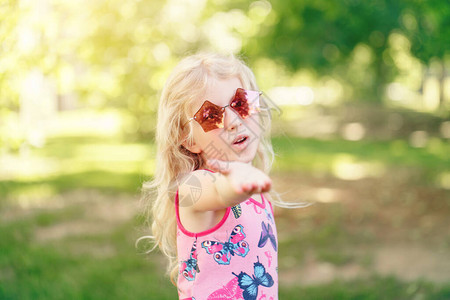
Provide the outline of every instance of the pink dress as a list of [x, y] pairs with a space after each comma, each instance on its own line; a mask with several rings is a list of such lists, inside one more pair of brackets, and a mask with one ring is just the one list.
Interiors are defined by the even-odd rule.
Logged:
[[187, 231], [181, 223], [179, 215], [179, 199], [177, 191], [175, 202], [177, 225], [177, 246], [179, 265], [179, 273], [177, 285], [180, 299], [210, 300], [225, 299], [258, 299], [273, 300], [278, 299], [278, 289], [277, 236], [271, 203], [261, 195], [262, 203], [251, 198], [233, 207], [228, 207], [222, 220], [214, 227], [206, 231], [195, 233]]

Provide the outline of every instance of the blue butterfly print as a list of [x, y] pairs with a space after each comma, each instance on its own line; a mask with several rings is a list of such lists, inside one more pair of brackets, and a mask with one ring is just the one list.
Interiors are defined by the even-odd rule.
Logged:
[[266, 287], [270, 287], [274, 284], [274, 280], [270, 274], [266, 272], [265, 268], [259, 261], [259, 256], [257, 261], [254, 265], [254, 274], [255, 275], [251, 276], [246, 273], [241, 271], [239, 275], [232, 272], [232, 274], [238, 277], [238, 282], [239, 286], [243, 291], [243, 296], [245, 300], [256, 300], [258, 293], [258, 288], [260, 285]]
[[273, 216], [266, 207], [265, 210], [265, 211], [267, 219], [273, 223], [274, 223]]
[[267, 225], [267, 227], [264, 222], [261, 223], [262, 227], [262, 230], [259, 242], [258, 243], [258, 247], [262, 248], [263, 247], [264, 247], [267, 242], [269, 239], [275, 251], [277, 251], [277, 244], [276, 239], [271, 226], [268, 222]]
[[181, 261], [180, 272], [188, 281], [192, 281], [195, 279], [196, 273], [196, 272], [200, 272], [197, 262], [197, 253], [196, 249], [197, 249], [196, 245], [196, 241], [194, 241], [193, 245], [191, 250], [190, 257], [187, 261]]
[[243, 230], [245, 228], [241, 225], [236, 225], [233, 230], [227, 242], [222, 243], [217, 241], [206, 241], [202, 242], [202, 246], [208, 254], [212, 254], [214, 259], [218, 264], [223, 265], [230, 265], [231, 256], [237, 255], [244, 257], [246, 256], [249, 250], [249, 245], [244, 239], [246, 236]]

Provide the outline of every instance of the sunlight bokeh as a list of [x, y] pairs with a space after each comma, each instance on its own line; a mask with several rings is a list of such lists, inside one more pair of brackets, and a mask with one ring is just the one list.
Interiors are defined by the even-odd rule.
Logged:
[[449, 7], [447, 1], [370, 1], [262, 0], [242, 1], [220, 0], [95, 0], [5, 0], [0, 8], [0, 299], [175, 299], [177, 291], [164, 276], [163, 256], [158, 252], [142, 255], [147, 250], [133, 247], [139, 236], [151, 234], [148, 227], [141, 229], [146, 220], [142, 185], [153, 178], [156, 166], [155, 133], [159, 98], [165, 82], [174, 66], [185, 56], [202, 50], [237, 55], [253, 70], [259, 87], [273, 109], [271, 137], [275, 158], [270, 175], [274, 189], [286, 203], [309, 201], [315, 204], [300, 210], [276, 208], [279, 249], [280, 299], [380, 299], [448, 299], [450, 278], [445, 257], [449, 256], [450, 168], [450, 45]]
[[334, 158], [333, 165], [333, 174], [337, 177], [344, 180], [357, 180], [362, 179], [368, 177], [378, 177], [383, 176], [386, 171], [386, 167], [382, 163], [378, 162], [360, 162], [354, 157], [350, 155], [346, 154], [339, 154]]

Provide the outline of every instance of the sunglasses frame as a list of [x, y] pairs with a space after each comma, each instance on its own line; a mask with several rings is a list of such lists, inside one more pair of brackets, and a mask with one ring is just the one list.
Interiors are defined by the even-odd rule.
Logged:
[[[189, 118], [189, 120], [182, 126], [184, 127], [190, 122], [193, 120], [197, 121], [204, 131], [204, 132], [208, 132], [215, 129], [223, 128], [223, 125], [222, 127], [218, 126], [217, 128], [213, 128], [208, 130], [206, 130], [198, 120], [196, 115], [201, 111], [205, 104], [206, 103], [207, 103], [221, 111], [222, 115], [222, 125], [223, 123], [223, 114], [225, 113], [225, 109], [230, 106], [240, 117], [245, 119], [246, 118], [252, 114], [250, 112], [247, 117], [244, 118], [238, 111], [231, 106], [231, 102], [235, 100], [239, 90], [243, 90], [245, 92], [254, 92], [258, 94], [258, 99], [262, 94], [263, 96], [263, 92], [259, 91], [246, 90], [246, 89], [241, 88], [237, 88], [235, 93], [233, 97], [230, 101], [230, 103], [222, 107], [219, 106], [215, 104], [208, 100], [205, 100], [202, 105], [197, 111], [194, 115], [193, 117]], [[261, 108], [258, 104], [258, 107], [256, 107], [256, 112], [260, 112], [261, 110], [265, 110], [265, 108]], [[249, 102], [248, 99], [247, 102]]]

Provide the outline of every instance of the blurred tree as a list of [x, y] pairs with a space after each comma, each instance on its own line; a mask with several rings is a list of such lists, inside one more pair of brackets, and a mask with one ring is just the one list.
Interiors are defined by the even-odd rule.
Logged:
[[[86, 106], [95, 109], [120, 108], [127, 116], [126, 135], [130, 137], [150, 137], [155, 124], [154, 119], [157, 106], [157, 94], [176, 60], [187, 53], [196, 51], [202, 42], [195, 24], [200, 17], [205, 3], [201, 1], [184, 2], [160, 0], [144, 1], [94, 1], [82, 0], [75, 2], [42, 0], [38, 2], [7, 0], [0, 3], [0, 42], [2, 54], [0, 58], [0, 117], [13, 114], [18, 116], [21, 89], [25, 88], [22, 83], [30, 72], [36, 71], [54, 84], [58, 98], [60, 109]], [[1, 131], [2, 144], [5, 136]]]
[[440, 65], [439, 75], [440, 87], [439, 101], [441, 109], [443, 108], [444, 94], [444, 81], [446, 76], [448, 76], [446, 69], [446, 61], [450, 60], [450, 7], [448, 1], [424, 1], [417, 0], [413, 1], [407, 1], [408, 5], [401, 17], [403, 30], [405, 34], [411, 42], [411, 51], [413, 55], [422, 61], [425, 65], [429, 66], [433, 61], [437, 61]]
[[[331, 74], [342, 78], [355, 88], [355, 96], [359, 99], [379, 102], [383, 99], [384, 86], [394, 78], [396, 71], [390, 63], [387, 39], [390, 33], [395, 29], [400, 27], [399, 20], [404, 5], [400, 2], [385, 0], [367, 1], [347, 0], [343, 1], [337, 0], [307, 0], [303, 1], [289, 0], [275, 0], [271, 2], [273, 8], [271, 12], [276, 20], [273, 26], [262, 27], [255, 39], [247, 43], [244, 51], [255, 57], [265, 55], [289, 66], [292, 71], [301, 68], [310, 68], [322, 75]], [[352, 64], [364, 64], [361, 74], [355, 74], [352, 70]]]
[[[77, 79], [76, 92], [92, 107], [104, 108], [111, 107], [122, 108], [128, 115], [131, 126], [125, 129], [129, 137], [150, 138], [155, 124], [154, 119], [157, 108], [157, 95], [177, 57], [181, 56], [189, 50], [198, 48], [198, 40], [190, 40], [183, 37], [184, 32], [181, 27], [189, 24], [183, 24], [183, 17], [176, 21], [178, 14], [183, 13], [183, 8], [169, 1], [162, 0], [142, 1], [125, 1], [112, 0], [106, 1], [87, 2], [88, 8], [87, 12], [78, 12], [78, 19], [73, 21], [72, 26], [87, 24], [82, 26], [83, 34], [74, 41], [70, 64], [77, 67]], [[68, 15], [72, 9], [77, 9], [73, 5], [61, 4], [60, 9]], [[191, 14], [192, 20], [196, 18], [196, 14]], [[63, 20], [63, 24], [68, 23]]]
[[24, 68], [24, 62], [20, 60], [20, 57], [17, 51], [18, 40], [15, 38], [17, 34], [17, 26], [21, 16], [21, 11], [18, 9], [19, 5], [17, 0], [8, 0], [0, 2], [0, 92], [0, 149], [7, 148], [16, 148], [20, 145], [21, 141], [12, 131], [8, 126], [8, 122], [13, 116], [12, 111], [17, 111], [19, 106], [19, 94], [17, 90], [17, 80], [16, 75]]
[[[18, 7], [18, 1], [12, 0], [8, 1], [3, 1], [0, 5], [0, 19], [2, 20], [0, 23], [0, 43], [1, 47], [0, 63], [0, 108], [3, 112], [4, 107], [17, 108], [18, 106], [18, 96], [13, 91], [14, 85], [13, 81], [15, 69], [21, 66], [18, 60], [18, 56], [15, 50], [17, 46], [17, 39], [14, 38], [16, 34], [18, 22], [20, 18], [20, 13]], [[15, 10], [18, 13], [10, 13]]]
[[[60, 104], [67, 100], [97, 109], [113, 107], [121, 109], [127, 116], [126, 136], [146, 138], [152, 136], [157, 104], [157, 95], [174, 64], [183, 56], [201, 49], [207, 50], [240, 52], [248, 56], [250, 64], [261, 58], [268, 58], [293, 71], [304, 68], [320, 75], [330, 75], [345, 82], [355, 90], [355, 98], [379, 102], [383, 99], [384, 86], [395, 78], [397, 71], [390, 51], [389, 36], [399, 29], [411, 40], [411, 52], [428, 65], [434, 56], [443, 61], [448, 53], [449, 35], [449, 8], [445, 1], [399, 1], [377, 0], [371, 1], [349, 0], [275, 0], [271, 1], [261, 0], [250, 2], [242, 0], [216, 1], [195, 0], [187, 1], [167, 0], [103, 1], [21, 0], [3, 0], [0, 5], [0, 52], [0, 122], [19, 110], [20, 94], [24, 80], [30, 72], [36, 71], [55, 87]], [[0, 147], [5, 144], [6, 128], [0, 131]]]

